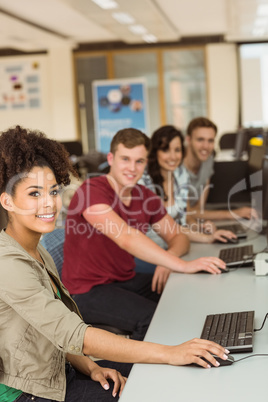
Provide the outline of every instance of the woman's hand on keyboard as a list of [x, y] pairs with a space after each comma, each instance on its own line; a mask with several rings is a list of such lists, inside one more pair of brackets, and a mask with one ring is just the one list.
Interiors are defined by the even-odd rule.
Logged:
[[226, 264], [220, 259], [216, 257], [203, 257], [187, 262], [185, 262], [185, 273], [195, 273], [205, 271], [212, 274], [219, 274], [226, 268]]
[[201, 366], [205, 368], [209, 368], [212, 366], [217, 366], [219, 365], [216, 360], [212, 355], [213, 354], [219, 357], [226, 361], [228, 353], [230, 352], [223, 347], [213, 342], [196, 338], [179, 345], [171, 348], [175, 348], [171, 353], [171, 360], [168, 364], [175, 365], [185, 365], [194, 363]]
[[237, 217], [248, 219], [248, 220], [253, 219], [258, 219], [258, 213], [256, 210], [256, 209], [249, 207], [240, 207], [242, 208], [235, 209], [232, 211], [233, 215], [232, 218], [234, 215], [235, 214], [239, 216]]

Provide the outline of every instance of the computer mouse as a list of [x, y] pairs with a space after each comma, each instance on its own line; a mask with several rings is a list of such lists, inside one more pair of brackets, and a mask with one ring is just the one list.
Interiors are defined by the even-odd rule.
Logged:
[[[220, 267], [216, 267], [222, 272], [220, 273], [228, 273], [230, 271], [229, 268], [226, 267], [225, 269]], [[203, 271], [204, 270], [200, 271], [198, 272], [200, 273], [204, 273], [209, 274], [211, 273], [205, 270]]]
[[[235, 361], [232, 355], [228, 355], [227, 359], [225, 360], [220, 358], [220, 357], [213, 355], [212, 355], [220, 364], [221, 365], [219, 367], [223, 366], [227, 366], [232, 365]], [[211, 367], [216, 367], [218, 366], [214, 366], [204, 358], [202, 356], [202, 359], [208, 363]]]
[[224, 269], [220, 267], [217, 268], [222, 272], [220, 273], [228, 273], [230, 271], [228, 267], [227, 267]]
[[227, 241], [225, 242], [224, 242], [219, 239], [217, 239], [217, 243], [226, 244], [235, 244], [239, 243], [239, 239], [237, 238], [229, 238], [225, 236], [222, 236], [222, 238], [223, 238]]

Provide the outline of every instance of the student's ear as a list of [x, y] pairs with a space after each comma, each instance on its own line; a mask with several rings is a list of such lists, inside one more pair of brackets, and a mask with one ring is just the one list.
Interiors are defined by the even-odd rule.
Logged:
[[13, 205], [11, 197], [8, 193], [5, 192], [1, 194], [0, 199], [0, 200], [2, 207], [8, 211], [13, 211]]
[[111, 166], [113, 161], [113, 158], [114, 156], [112, 152], [109, 152], [107, 155], [107, 159], [109, 166]]
[[191, 140], [191, 137], [188, 135], [186, 135], [185, 138], [185, 144], [188, 146]]

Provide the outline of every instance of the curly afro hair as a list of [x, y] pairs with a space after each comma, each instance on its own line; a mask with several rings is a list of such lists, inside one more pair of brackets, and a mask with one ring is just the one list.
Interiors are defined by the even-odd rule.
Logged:
[[4, 132], [0, 136], [0, 193], [5, 192], [9, 181], [16, 175], [21, 173], [30, 172], [33, 167], [38, 166], [49, 166], [55, 176], [56, 180], [59, 185], [66, 185], [70, 184], [70, 173], [77, 177], [78, 176], [69, 159], [69, 155], [62, 144], [54, 140], [48, 139], [44, 133], [23, 128], [19, 125], [14, 128], [11, 128]]

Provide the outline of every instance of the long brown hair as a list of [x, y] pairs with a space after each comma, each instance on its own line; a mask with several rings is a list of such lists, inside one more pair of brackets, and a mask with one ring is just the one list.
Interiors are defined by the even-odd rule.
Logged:
[[[182, 148], [182, 152], [183, 158], [185, 154], [184, 140], [182, 132], [171, 125], [165, 125], [156, 130], [153, 134], [151, 138], [151, 148], [148, 157], [148, 169], [147, 167], [148, 172], [151, 177], [153, 182], [156, 186], [156, 193], [160, 196], [164, 196], [164, 201], [168, 201], [168, 198], [164, 191], [163, 185], [164, 179], [160, 172], [160, 168], [157, 157], [157, 151], [160, 150], [166, 151], [169, 147], [170, 142], [176, 137], [180, 137]], [[159, 185], [162, 189], [162, 191], [159, 190]]]

